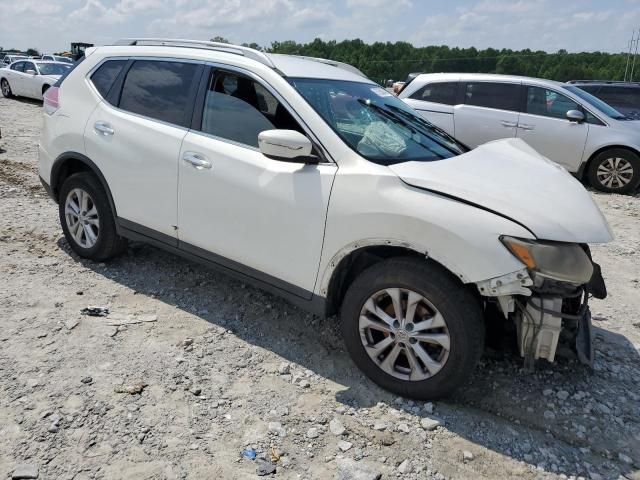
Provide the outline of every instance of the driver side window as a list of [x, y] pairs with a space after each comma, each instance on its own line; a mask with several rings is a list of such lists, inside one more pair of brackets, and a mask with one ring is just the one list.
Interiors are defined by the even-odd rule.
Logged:
[[261, 131], [276, 129], [287, 129], [299, 131], [304, 134], [303, 130], [285, 107], [262, 85], [250, 78], [234, 73], [223, 71], [212, 71], [205, 96], [202, 118], [201, 131], [218, 137], [252, 147], [258, 148], [258, 135]]
[[554, 91], [539, 87], [528, 86], [527, 89], [527, 100], [526, 113], [561, 119], [566, 119], [566, 115], [569, 110], [582, 110], [578, 104], [567, 97]]

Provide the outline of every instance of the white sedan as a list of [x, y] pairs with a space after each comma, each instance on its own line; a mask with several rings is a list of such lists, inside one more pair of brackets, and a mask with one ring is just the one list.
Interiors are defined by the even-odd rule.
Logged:
[[28, 97], [41, 100], [45, 91], [57, 81], [73, 65], [65, 63], [48, 61], [30, 60], [23, 60], [14, 62], [8, 66], [0, 69], [0, 89], [4, 97], [21, 96]]

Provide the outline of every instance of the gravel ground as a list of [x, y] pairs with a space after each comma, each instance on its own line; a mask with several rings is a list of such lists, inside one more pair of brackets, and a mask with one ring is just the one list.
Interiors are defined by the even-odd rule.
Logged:
[[[413, 479], [543, 478], [640, 479], [640, 197], [593, 194], [616, 234], [616, 242], [593, 248], [594, 257], [602, 266], [610, 295], [605, 301], [593, 300], [597, 356], [593, 371], [562, 357], [554, 364], [539, 364], [535, 374], [524, 374], [521, 360], [510, 351], [487, 351], [469, 384], [447, 401], [424, 403], [398, 399], [366, 380], [350, 361], [340, 340], [336, 319], [321, 320], [299, 310], [280, 299], [146, 245], [133, 244], [123, 256], [108, 264], [87, 262], [74, 255], [67, 246], [58, 223], [57, 208], [40, 187], [36, 171], [36, 148], [41, 108], [35, 101], [0, 99], [0, 123], [5, 151], [0, 153], [0, 401], [0, 478], [79, 479], [255, 479], [259, 473], [285, 479], [351, 479], [400, 478]], [[90, 305], [108, 306], [108, 317], [82, 316], [81, 310]]]

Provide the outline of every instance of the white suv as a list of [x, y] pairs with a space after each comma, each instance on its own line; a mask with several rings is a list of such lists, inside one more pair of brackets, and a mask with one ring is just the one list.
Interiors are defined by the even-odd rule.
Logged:
[[268, 289], [321, 316], [340, 312], [345, 345], [359, 367], [378, 384], [400, 394], [423, 399], [447, 395], [470, 374], [484, 347], [485, 321], [513, 321], [518, 327], [521, 352], [528, 359], [553, 359], [561, 326], [577, 339], [577, 352], [586, 363], [592, 359], [588, 297], [606, 295], [598, 266], [591, 261], [587, 242], [609, 242], [612, 236], [605, 219], [579, 181], [516, 138], [490, 143], [471, 151], [421, 118], [416, 112], [350, 66], [325, 60], [268, 54], [242, 47], [206, 42], [149, 39], [123, 41], [121, 45], [87, 49], [84, 60], [45, 95], [43, 133], [39, 148], [39, 170], [44, 186], [59, 204], [60, 221], [69, 244], [80, 257], [101, 261], [122, 252], [128, 239], [145, 241], [212, 266]]
[[593, 187], [606, 192], [633, 193], [640, 183], [640, 122], [626, 117], [607, 104], [576, 86], [547, 80], [525, 77], [483, 74], [419, 74], [398, 96], [430, 121], [472, 148], [488, 141], [504, 138], [521, 138], [543, 155], [563, 166], [580, 178], [585, 177]]

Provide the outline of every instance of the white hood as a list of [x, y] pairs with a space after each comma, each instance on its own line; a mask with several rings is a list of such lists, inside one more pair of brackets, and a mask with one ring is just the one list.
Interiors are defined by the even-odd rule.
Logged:
[[563, 168], [542, 156], [522, 140], [514, 138], [494, 141], [480, 146], [460, 156], [440, 161], [426, 162], [406, 162], [388, 167], [407, 184], [458, 198], [504, 215], [527, 227], [538, 239], [582, 243], [605, 243], [613, 239], [609, 225], [590, 195], [579, 181], [574, 178]]

